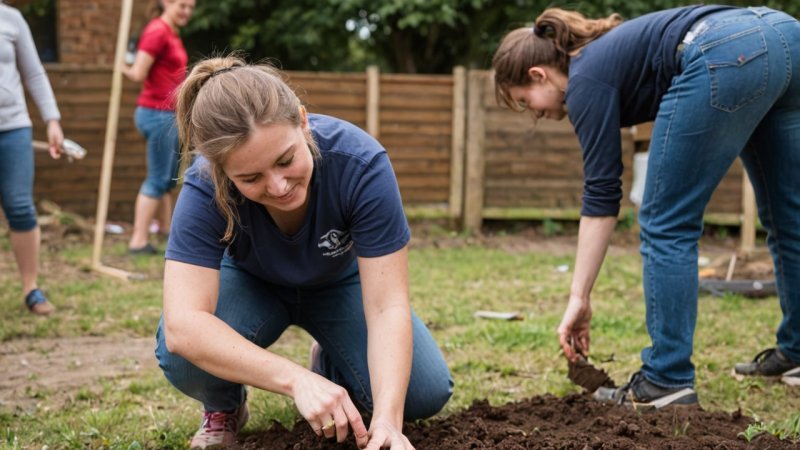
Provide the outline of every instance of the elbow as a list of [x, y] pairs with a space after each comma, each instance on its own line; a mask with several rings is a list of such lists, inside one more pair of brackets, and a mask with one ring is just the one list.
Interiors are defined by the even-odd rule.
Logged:
[[129, 66], [125, 69], [124, 69], [122, 73], [130, 80], [134, 82], [138, 83], [142, 82], [145, 78], [145, 74], [142, 74], [137, 71], [133, 70], [133, 68]]
[[190, 347], [186, 344], [191, 341], [191, 337], [188, 334], [190, 329], [183, 325], [180, 320], [177, 319], [167, 320], [165, 316], [164, 325], [164, 342], [169, 353], [179, 355], [185, 358], [187, 357], [187, 352]]

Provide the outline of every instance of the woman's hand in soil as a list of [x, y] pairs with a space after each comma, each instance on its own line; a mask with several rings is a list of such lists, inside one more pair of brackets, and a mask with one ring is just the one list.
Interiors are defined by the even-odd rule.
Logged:
[[392, 450], [414, 450], [413, 446], [400, 429], [395, 426], [387, 420], [378, 418], [373, 420], [370, 426], [369, 437], [369, 444], [363, 450], [379, 450], [385, 448]]
[[557, 330], [560, 344], [567, 359], [573, 362], [577, 361], [580, 355], [587, 356], [589, 351], [590, 341], [590, 325], [592, 314], [591, 305], [589, 300], [576, 295], [571, 295], [565, 312], [561, 322]]
[[358, 446], [363, 447], [367, 445], [368, 439], [368, 432], [360, 414], [344, 388], [309, 370], [305, 375], [298, 379], [293, 388], [293, 399], [300, 413], [307, 421], [318, 436], [323, 436], [328, 439], [336, 438], [337, 442], [341, 443], [347, 438], [348, 432], [352, 428]]

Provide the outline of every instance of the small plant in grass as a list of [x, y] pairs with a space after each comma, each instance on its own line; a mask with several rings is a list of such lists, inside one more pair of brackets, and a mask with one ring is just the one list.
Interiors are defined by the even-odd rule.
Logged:
[[[8, 428], [0, 429], [0, 448], [11, 450], [16, 450], [22, 448], [19, 442], [19, 439], [16, 433], [12, 430]], [[2, 414], [0, 417], [0, 424], [6, 420], [3, 416], [7, 416], [7, 414]]]
[[766, 425], [763, 423], [760, 422], [749, 425], [745, 431], [738, 434], [743, 437], [744, 437], [747, 442], [751, 442], [756, 436], [764, 432], [767, 432]]
[[690, 426], [690, 422], [685, 422], [675, 427], [674, 432], [674, 436], [679, 437], [686, 436], [688, 432]]
[[79, 401], [88, 401], [93, 399], [97, 397], [97, 395], [95, 394], [89, 389], [85, 387], [81, 387], [75, 395], [75, 399]]
[[637, 219], [635, 210], [631, 209], [627, 209], [622, 218], [619, 219], [616, 227], [618, 230], [622, 230], [624, 231], [633, 229], [636, 224]]
[[796, 413], [784, 421], [776, 421], [767, 423], [761, 422], [757, 422], [752, 424], [744, 431], [740, 435], [750, 442], [757, 436], [762, 433], [769, 433], [783, 440], [800, 441], [800, 413]]
[[560, 223], [551, 219], [545, 219], [542, 223], [542, 231], [545, 236], [555, 236], [561, 234], [564, 230], [564, 226]]

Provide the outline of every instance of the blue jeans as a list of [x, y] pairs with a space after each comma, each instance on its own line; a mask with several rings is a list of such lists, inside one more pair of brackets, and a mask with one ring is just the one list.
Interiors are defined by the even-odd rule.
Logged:
[[32, 131], [30, 127], [26, 127], [5, 131], [0, 131], [0, 203], [7, 219], [11, 230], [22, 232], [29, 231], [35, 228], [37, 224], [37, 215], [33, 199], [34, 171], [34, 156], [32, 142]]
[[147, 141], [147, 176], [142, 185], [139, 193], [148, 197], [158, 199], [176, 186], [179, 167], [180, 150], [175, 113], [171, 111], [165, 111], [141, 107], [137, 107], [135, 111], [135, 123], [137, 128]]
[[[360, 279], [356, 262], [339, 279], [329, 285], [315, 288], [290, 288], [267, 283], [238, 268], [233, 261], [225, 258], [220, 269], [220, 291], [215, 315], [247, 339], [262, 347], [269, 347], [292, 324], [309, 332], [321, 347], [321, 375], [346, 388], [355, 404], [362, 410], [371, 412], [373, 408], [372, 395], [367, 360], [367, 330], [363, 309]], [[438, 346], [421, 320], [412, 314], [414, 343], [412, 369], [405, 405], [405, 419], [410, 420], [430, 417], [439, 411], [452, 395], [454, 383]], [[182, 357], [168, 352], [163, 338], [163, 317], [157, 332], [156, 355], [167, 379], [183, 393], [202, 402], [207, 411], [222, 411], [235, 409], [242, 403], [244, 393], [242, 385], [218, 378], [200, 369]]]
[[718, 12], [700, 19], [708, 26], [699, 26], [694, 40], [685, 44], [681, 59], [682, 72], [673, 78], [671, 86], [661, 102], [653, 130], [643, 202], [640, 213], [646, 321], [652, 345], [642, 351], [643, 372], [650, 381], [666, 387], [693, 386], [695, 374], [691, 359], [698, 303], [698, 240], [702, 235], [704, 210], [713, 192], [737, 157], [741, 157], [755, 190], [759, 217], [768, 234], [767, 242], [773, 258], [783, 320], [777, 330], [777, 345], [786, 356], [800, 362], [800, 171], [800, 26], [795, 19], [781, 12], [759, 7]]

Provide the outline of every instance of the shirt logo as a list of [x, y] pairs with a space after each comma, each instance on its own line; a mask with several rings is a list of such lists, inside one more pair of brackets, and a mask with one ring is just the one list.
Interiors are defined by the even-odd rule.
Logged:
[[343, 231], [332, 229], [321, 237], [318, 243], [318, 247], [327, 250], [323, 252], [322, 256], [336, 257], [340, 256], [348, 252], [352, 248], [353, 244], [349, 231]]

